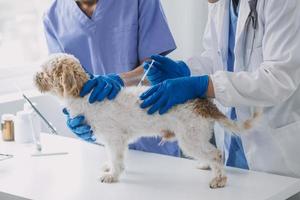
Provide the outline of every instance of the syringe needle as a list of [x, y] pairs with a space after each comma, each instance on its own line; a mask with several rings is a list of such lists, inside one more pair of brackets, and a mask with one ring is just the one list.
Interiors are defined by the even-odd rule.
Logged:
[[154, 61], [153, 59], [149, 67], [144, 74], [138, 85], [138, 87], [142, 86], [142, 84], [146, 77], [152, 67], [154, 63]]

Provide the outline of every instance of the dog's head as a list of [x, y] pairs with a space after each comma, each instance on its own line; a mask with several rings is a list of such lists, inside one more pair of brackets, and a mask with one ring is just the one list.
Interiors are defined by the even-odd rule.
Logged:
[[55, 95], [63, 98], [68, 97], [79, 97], [80, 92], [84, 84], [89, 78], [88, 74], [85, 72], [78, 59], [71, 55], [67, 54], [52, 54], [49, 58], [41, 67], [41, 71], [36, 73], [34, 80], [35, 84], [39, 90], [39, 91], [44, 92], [49, 92]]

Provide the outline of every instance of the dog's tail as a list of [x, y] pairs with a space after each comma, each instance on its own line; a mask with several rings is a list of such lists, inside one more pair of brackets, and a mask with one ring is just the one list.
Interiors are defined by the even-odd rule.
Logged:
[[222, 114], [223, 116], [219, 118], [216, 119], [217, 122], [226, 129], [236, 134], [242, 133], [252, 128], [262, 115], [262, 108], [255, 108], [252, 113], [252, 115], [250, 118], [243, 122], [241, 122], [229, 119], [228, 117], [223, 114]]
[[217, 122], [222, 126], [229, 131], [236, 133], [236, 134], [245, 132], [247, 130], [251, 129], [258, 120], [262, 114], [263, 113], [263, 109], [258, 107], [253, 109], [251, 118], [243, 122], [235, 121], [230, 119], [220, 111], [217, 107], [211, 100], [205, 99], [196, 99], [198, 100], [194, 100], [194, 111], [201, 116], [205, 118], [209, 118], [212, 120]]

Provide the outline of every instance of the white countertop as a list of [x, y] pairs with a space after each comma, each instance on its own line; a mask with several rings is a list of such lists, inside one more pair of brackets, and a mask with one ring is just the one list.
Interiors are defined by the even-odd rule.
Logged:
[[[101, 199], [106, 200], [158, 200], [162, 199], [167, 200], [197, 200], [201, 199], [210, 200], [282, 200], [294, 195], [300, 191], [300, 180], [291, 178], [268, 174], [227, 168], [228, 182], [226, 188], [213, 190], [209, 188], [209, 182], [212, 177], [210, 171], [202, 171], [195, 168], [195, 161], [190, 160], [134, 151], [129, 151], [126, 161], [126, 171], [122, 176], [119, 183], [109, 184], [104, 184], [99, 181], [100, 172], [100, 168], [106, 157], [104, 148], [99, 146], [80, 141], [76, 139], [62, 137], [42, 134], [42, 141], [45, 152], [55, 152], [66, 151], [70, 153], [66, 155], [42, 157], [31, 157], [30, 154], [34, 152], [34, 145], [23, 145], [17, 144], [13, 142], [0, 142], [0, 153], [14, 154], [14, 158], [0, 162], [0, 200], [9, 199], [7, 196], [14, 195], [29, 199], [46, 200], [97, 200]], [[15, 197], [11, 199], [20, 199]]]

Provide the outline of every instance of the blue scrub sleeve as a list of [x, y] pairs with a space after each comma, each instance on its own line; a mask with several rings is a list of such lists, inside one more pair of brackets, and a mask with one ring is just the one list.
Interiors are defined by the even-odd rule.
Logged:
[[63, 51], [59, 44], [59, 42], [56, 37], [52, 28], [50, 27], [52, 27], [51, 23], [46, 16], [45, 16], [43, 20], [44, 30], [45, 35], [47, 43], [48, 49], [49, 54], [56, 53], [62, 53]]
[[181, 151], [179, 147], [177, 142], [167, 142], [162, 145], [159, 145], [162, 139], [159, 137], [141, 137], [137, 142], [130, 144], [129, 143], [129, 148], [135, 150], [143, 151], [148, 152], [162, 154], [177, 157], [181, 157]]
[[139, 57], [140, 61], [142, 61], [154, 54], [160, 54], [165, 55], [171, 52], [176, 49], [176, 45], [173, 37], [169, 28], [166, 17], [165, 17], [163, 9], [159, 0], [139, 0], [139, 42], [138, 49]]

